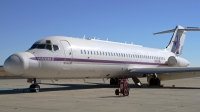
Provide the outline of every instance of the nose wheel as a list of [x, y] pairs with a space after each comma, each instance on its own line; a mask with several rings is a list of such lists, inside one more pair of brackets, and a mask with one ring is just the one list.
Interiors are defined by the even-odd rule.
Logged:
[[39, 92], [40, 88], [40, 87], [36, 82], [36, 78], [33, 79], [34, 83], [32, 84], [31, 84], [29, 88], [30, 92]]

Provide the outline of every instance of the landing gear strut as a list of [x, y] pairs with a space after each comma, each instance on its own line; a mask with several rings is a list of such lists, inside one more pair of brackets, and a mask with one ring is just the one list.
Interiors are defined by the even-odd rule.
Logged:
[[128, 96], [129, 94], [129, 89], [130, 91], [129, 85], [127, 81], [127, 79], [123, 78], [125, 79], [119, 79], [118, 84], [119, 82], [118, 87], [119, 88], [115, 90], [115, 94], [118, 95], [123, 94], [123, 96]]
[[41, 87], [37, 84], [36, 79], [35, 77], [33, 80], [34, 83], [30, 85], [29, 89], [31, 93], [32, 92], [39, 92], [40, 88]]

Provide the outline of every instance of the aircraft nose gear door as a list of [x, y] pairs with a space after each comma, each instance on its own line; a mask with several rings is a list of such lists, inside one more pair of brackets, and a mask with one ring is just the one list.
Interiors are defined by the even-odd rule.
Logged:
[[64, 64], [72, 64], [72, 57], [73, 53], [72, 55], [72, 50], [71, 46], [69, 42], [65, 40], [61, 40], [61, 44], [62, 44], [64, 50], [65, 56]]

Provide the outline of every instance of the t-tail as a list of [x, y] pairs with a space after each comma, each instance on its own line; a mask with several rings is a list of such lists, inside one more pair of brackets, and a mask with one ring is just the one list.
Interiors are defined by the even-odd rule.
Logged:
[[178, 56], [180, 56], [182, 53], [182, 51], [186, 35], [186, 32], [189, 31], [200, 31], [200, 28], [194, 27], [187, 27], [185, 28], [179, 25], [174, 29], [165, 31], [154, 33], [154, 35], [159, 34], [169, 33], [174, 32], [170, 41], [167, 47], [166, 48], [167, 51], [170, 51], [174, 53]]

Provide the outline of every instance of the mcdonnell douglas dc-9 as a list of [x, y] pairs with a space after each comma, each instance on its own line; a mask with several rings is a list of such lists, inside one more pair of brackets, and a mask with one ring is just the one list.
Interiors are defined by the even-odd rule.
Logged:
[[55, 79], [53, 80], [62, 79], [78, 79], [95, 78], [110, 79], [110, 85], [118, 85], [120, 79], [126, 78], [124, 79], [132, 78], [134, 82], [137, 86], [143, 86], [139, 78], [146, 77], [147, 81], [150, 86], [161, 86], [161, 81], [179, 79], [196, 77], [200, 77], [200, 67], [187, 67], [190, 63], [185, 59], [181, 57], [183, 46], [187, 31], [200, 31], [200, 28], [192, 27], [183, 27], [178, 25], [175, 29], [159, 32], [153, 34], [173, 33], [172, 37], [167, 47], [163, 49], [148, 48], [138, 45], [117, 42], [105, 41], [97, 39], [83, 38], [76, 38], [61, 36], [54, 36], [41, 39], [36, 42], [32, 45], [30, 49], [25, 52], [20, 52], [12, 55], [8, 57], [4, 63], [4, 67], [5, 71], [11, 75], [23, 77], [27, 78], [29, 82], [31, 81], [32, 83], [29, 88], [31, 92], [38, 92], [40, 88], [37, 82], [37, 79]]

